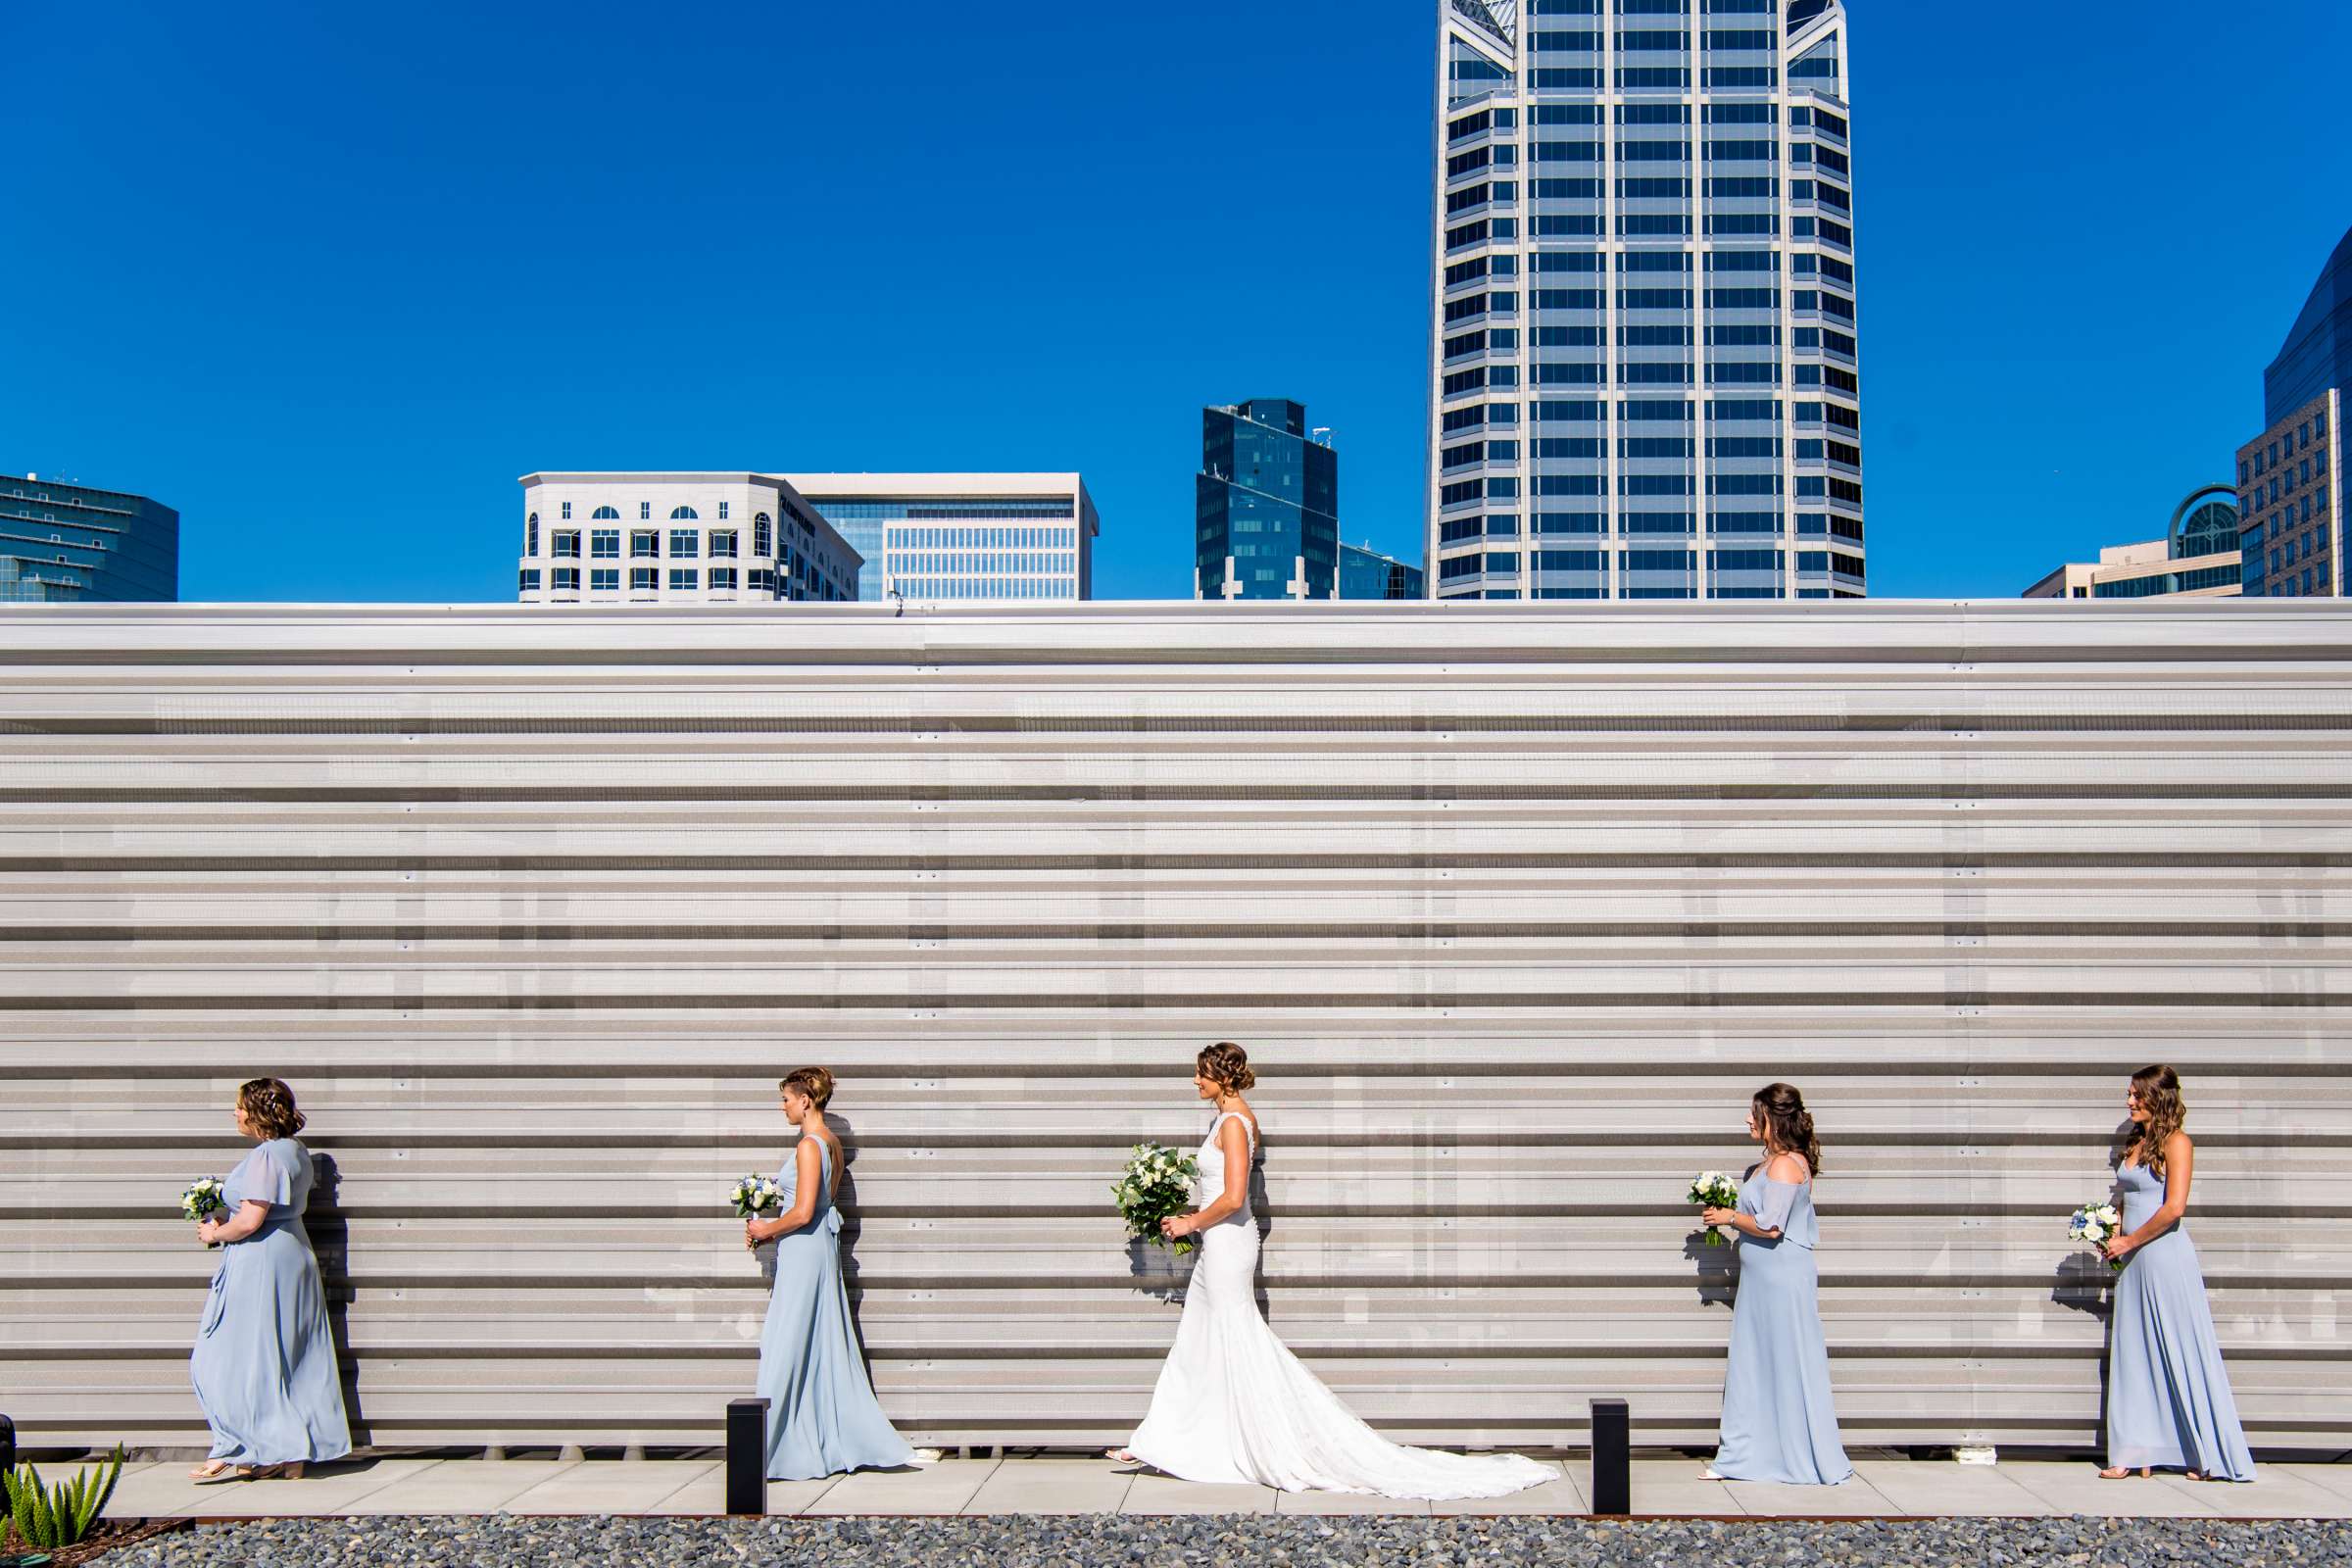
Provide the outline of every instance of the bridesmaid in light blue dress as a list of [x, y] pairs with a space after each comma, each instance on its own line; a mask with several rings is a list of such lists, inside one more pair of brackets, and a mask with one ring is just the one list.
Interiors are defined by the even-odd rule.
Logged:
[[1814, 1126], [1796, 1088], [1776, 1082], [1758, 1093], [1750, 1105], [1748, 1136], [1766, 1146], [1767, 1157], [1742, 1185], [1737, 1209], [1705, 1209], [1702, 1222], [1732, 1228], [1740, 1245], [1740, 1270], [1720, 1423], [1718, 1451], [1707, 1478], [1815, 1485], [1841, 1484], [1852, 1472], [1841, 1445], [1832, 1395], [1825, 1338], [1818, 1310], [1817, 1223], [1812, 1195], [1821, 1155]]
[[856, 1335], [840, 1262], [840, 1215], [834, 1201], [842, 1161], [841, 1145], [822, 1114], [834, 1089], [829, 1071], [806, 1067], [787, 1076], [780, 1085], [785, 1115], [800, 1128], [801, 1139], [777, 1177], [784, 1211], [777, 1219], [746, 1221], [747, 1248], [777, 1241], [775, 1277], [760, 1345], [757, 1392], [769, 1399], [766, 1473], [773, 1480], [808, 1480], [858, 1469], [899, 1467], [914, 1462], [914, 1454], [879, 1409]]
[[2254, 1468], [2223, 1361], [2196, 1250], [2183, 1225], [2193, 1170], [2193, 1144], [2182, 1128], [2185, 1109], [2178, 1075], [2169, 1065], [2142, 1068], [2131, 1081], [2127, 1106], [2136, 1128], [2119, 1168], [2124, 1232], [2106, 1246], [2108, 1256], [2126, 1261], [2115, 1282], [2109, 1365], [2106, 1479], [2164, 1468], [2181, 1469], [2192, 1479], [2254, 1480]]
[[222, 1249], [191, 1361], [193, 1387], [214, 1438], [208, 1462], [190, 1474], [199, 1481], [301, 1475], [305, 1464], [342, 1458], [352, 1447], [320, 1272], [303, 1224], [314, 1177], [310, 1153], [295, 1136], [306, 1124], [285, 1083], [265, 1077], [241, 1085], [236, 1109], [237, 1129], [258, 1144], [224, 1180], [227, 1218], [199, 1224], [198, 1240]]

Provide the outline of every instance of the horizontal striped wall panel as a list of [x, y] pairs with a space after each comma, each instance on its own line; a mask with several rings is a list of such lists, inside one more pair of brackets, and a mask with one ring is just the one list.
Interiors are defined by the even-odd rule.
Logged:
[[2323, 605], [1876, 605], [1816, 607], [1095, 606], [1028, 613], [194, 607], [10, 610], [0, 628], [0, 1386], [28, 1445], [201, 1443], [183, 1363], [209, 1267], [174, 1216], [178, 1187], [234, 1161], [228, 1092], [262, 1071], [295, 1082], [331, 1179], [313, 1213], [363, 1439], [378, 1445], [709, 1444], [751, 1375], [763, 1294], [716, 1193], [783, 1156], [773, 1078], [808, 1060], [839, 1072], [858, 1308], [883, 1401], [909, 1435], [937, 1443], [1102, 1446], [1139, 1416], [1173, 1326], [1175, 1274], [1124, 1245], [1103, 1199], [1129, 1143], [1198, 1139], [1190, 1056], [1217, 1037], [1251, 1047], [1268, 1132], [1264, 1304], [1283, 1335], [1362, 1412], [1401, 1437], [1477, 1446], [1576, 1444], [1590, 1397], [1626, 1396], [1645, 1444], [1709, 1442], [1734, 1282], [1679, 1200], [1691, 1172], [1740, 1164], [1745, 1096], [1774, 1076], [1805, 1086], [1825, 1131], [1823, 1311], [1852, 1443], [2084, 1445], [2098, 1423], [2102, 1272], [2063, 1241], [2063, 1213], [2101, 1187], [2127, 1072], [2157, 1056], [2183, 1068], [2201, 1147], [2194, 1226], [2240, 1399], [2258, 1446], [2341, 1450], [2352, 1437], [2351, 1223], [2316, 1198], [2352, 1178], [2352, 612]]

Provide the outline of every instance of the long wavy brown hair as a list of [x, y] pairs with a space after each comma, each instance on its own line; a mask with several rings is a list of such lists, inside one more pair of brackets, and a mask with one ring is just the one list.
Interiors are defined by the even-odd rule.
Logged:
[[1804, 1158], [1813, 1177], [1821, 1174], [1821, 1152], [1812, 1117], [1805, 1107], [1800, 1092], [1790, 1084], [1775, 1082], [1758, 1091], [1752, 1101], [1769, 1148], [1795, 1152]]
[[2185, 1104], [2179, 1076], [2169, 1064], [2148, 1065], [2132, 1076], [2131, 1085], [2149, 1116], [2126, 1151], [2127, 1161], [2141, 1164], [2160, 1179], [2166, 1175], [2164, 1148], [2170, 1137], [2182, 1130], [2185, 1117]]

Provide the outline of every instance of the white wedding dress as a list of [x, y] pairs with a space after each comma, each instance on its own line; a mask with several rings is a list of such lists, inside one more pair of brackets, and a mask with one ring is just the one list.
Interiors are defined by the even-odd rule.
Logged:
[[[1148, 1415], [1127, 1446], [1134, 1457], [1171, 1475], [1194, 1482], [1262, 1485], [1287, 1492], [1324, 1491], [1407, 1499], [1444, 1500], [1501, 1496], [1558, 1478], [1558, 1473], [1520, 1455], [1470, 1456], [1393, 1445], [1359, 1420], [1284, 1346], [1257, 1311], [1253, 1287], [1260, 1238], [1247, 1193], [1241, 1210], [1203, 1232], [1172, 1349], [1161, 1371]], [[1223, 1195], [1224, 1157], [1216, 1133], [1227, 1118], [1241, 1120], [1250, 1136], [1252, 1169], [1259, 1155], [1255, 1129], [1248, 1116], [1220, 1113], [1199, 1156], [1202, 1204]]]

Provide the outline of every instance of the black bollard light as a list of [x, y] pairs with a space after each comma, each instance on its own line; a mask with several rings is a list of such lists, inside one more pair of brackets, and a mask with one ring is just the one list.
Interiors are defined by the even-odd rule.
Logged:
[[1621, 1517], [1631, 1515], [1630, 1467], [1630, 1409], [1625, 1399], [1593, 1399], [1591, 1406], [1592, 1443], [1592, 1450], [1591, 1501], [1594, 1514]]
[[764, 1472], [768, 1398], [747, 1397], [730, 1400], [726, 1413], [726, 1464], [725, 1502], [728, 1515], [765, 1515], [767, 1479]]
[[0, 1415], [0, 1474], [12, 1473], [15, 1467], [17, 1455], [16, 1432], [12, 1420], [4, 1415]]

